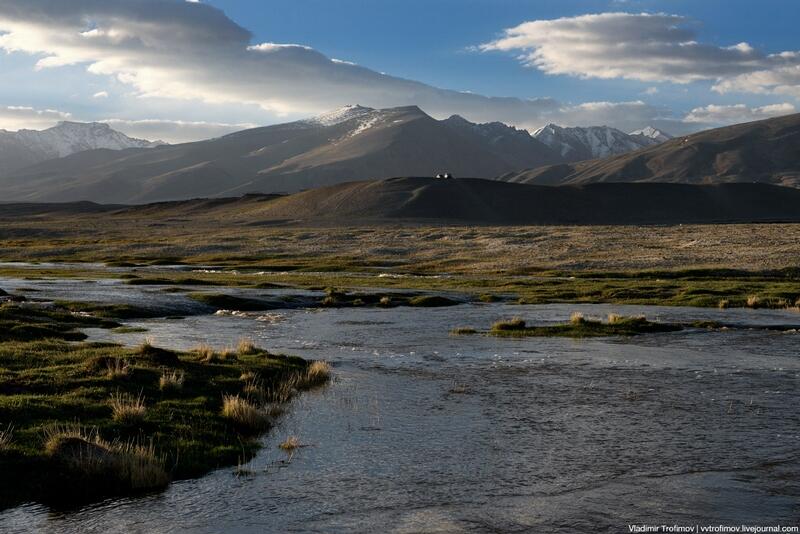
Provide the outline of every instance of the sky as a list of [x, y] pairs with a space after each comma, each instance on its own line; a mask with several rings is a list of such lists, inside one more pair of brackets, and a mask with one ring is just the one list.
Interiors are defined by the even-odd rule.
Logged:
[[532, 130], [551, 122], [566, 126], [609, 125], [628, 131], [652, 125], [675, 134], [795, 112], [800, 106], [800, 49], [795, 26], [800, 17], [800, 2], [789, 0], [529, 0], [73, 0], [0, 0], [0, 129], [47, 128], [62, 120], [103, 121], [132, 136], [175, 142], [203, 139], [245, 128], [302, 119], [352, 103], [381, 108], [414, 104], [438, 119], [457, 113], [475, 122], [499, 121]]

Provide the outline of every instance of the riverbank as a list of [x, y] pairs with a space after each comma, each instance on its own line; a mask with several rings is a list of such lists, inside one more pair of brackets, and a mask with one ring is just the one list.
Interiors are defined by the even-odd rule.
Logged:
[[320, 385], [328, 379], [328, 365], [268, 352], [243, 339], [227, 350], [205, 346], [183, 352], [162, 349], [147, 341], [133, 349], [110, 343], [86, 343], [82, 328], [120, 329], [119, 322], [84, 311], [74, 312], [63, 306], [5, 302], [0, 310], [0, 508], [31, 500], [59, 504], [91, 500], [102, 496], [147, 492], [163, 488], [172, 480], [198, 476], [218, 467], [246, 462], [260, 446], [259, 435], [268, 430], [294, 392]]

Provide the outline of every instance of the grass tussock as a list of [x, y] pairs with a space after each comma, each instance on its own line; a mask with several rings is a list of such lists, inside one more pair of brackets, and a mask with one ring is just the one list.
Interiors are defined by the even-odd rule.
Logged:
[[133, 442], [109, 442], [101, 438], [96, 430], [87, 430], [78, 425], [52, 426], [45, 430], [45, 453], [56, 461], [75, 479], [102, 489], [108, 493], [120, 493], [155, 489], [165, 487], [171, 479], [165, 468], [164, 459], [158, 456], [153, 445], [143, 445]]
[[450, 335], [469, 335], [476, 334], [477, 330], [471, 327], [456, 327], [450, 331]]
[[586, 320], [583, 313], [579, 312], [572, 312], [570, 316], [570, 321], [569, 319], [570, 324], [575, 325], [580, 325], [585, 324]]
[[234, 349], [227, 347], [220, 351], [215, 351], [214, 347], [204, 343], [197, 346], [193, 351], [201, 362], [208, 363], [213, 363], [217, 364], [222, 363], [228, 363], [237, 361], [238, 357], [237, 353]]
[[450, 298], [438, 295], [422, 295], [408, 299], [408, 305], [415, 307], [444, 307], [458, 305], [459, 302]]
[[302, 389], [323, 385], [329, 381], [331, 376], [331, 367], [329, 363], [325, 361], [315, 361], [308, 365], [308, 366], [304, 373], [301, 374], [300, 387]]
[[180, 391], [183, 387], [185, 379], [185, 374], [183, 371], [171, 370], [173, 371], [164, 370], [159, 379], [159, 388], [163, 393]]
[[501, 320], [497, 321], [491, 325], [491, 330], [496, 332], [499, 331], [515, 331], [524, 330], [526, 327], [526, 322], [522, 318], [516, 317], [509, 320]]
[[279, 448], [285, 451], [290, 452], [294, 451], [302, 446], [300, 440], [295, 436], [288, 436], [283, 442], [279, 444]]
[[7, 450], [10, 446], [13, 439], [14, 429], [13, 425], [9, 424], [6, 428], [0, 431], [0, 452]]
[[112, 419], [117, 422], [128, 425], [139, 424], [144, 421], [147, 410], [144, 397], [141, 393], [136, 396], [124, 393], [117, 392], [111, 396], [109, 403], [112, 410]]
[[118, 358], [109, 358], [106, 362], [107, 377], [112, 380], [123, 378], [127, 378], [129, 376], [131, 367], [127, 360]]
[[259, 353], [260, 351], [254, 343], [252, 339], [246, 338], [240, 338], [237, 344], [237, 351], [238, 355], [243, 356], [251, 355]]
[[222, 416], [231, 422], [240, 431], [244, 433], [258, 433], [263, 431], [270, 426], [270, 421], [268, 415], [256, 405], [248, 400], [237, 395], [226, 395], [223, 397]]

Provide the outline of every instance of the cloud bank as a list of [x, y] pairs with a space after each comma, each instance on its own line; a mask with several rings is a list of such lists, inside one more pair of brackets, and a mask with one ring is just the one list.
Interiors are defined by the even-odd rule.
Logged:
[[530, 99], [491, 97], [438, 88], [422, 83], [382, 74], [340, 59], [332, 59], [315, 50], [299, 44], [253, 43], [251, 34], [231, 20], [220, 10], [201, 3], [167, 0], [6, 0], [0, 4], [0, 50], [38, 55], [37, 68], [46, 69], [69, 65], [85, 65], [92, 74], [111, 76], [135, 89], [138, 96], [196, 100], [218, 104], [250, 104], [280, 115], [310, 115], [353, 103], [379, 108], [415, 104], [439, 119], [456, 113], [474, 121], [501, 121], [513, 124], [538, 126], [547, 122], [595, 124], [605, 120], [623, 128], [641, 126], [662, 114], [663, 110], [637, 103], [615, 103], [621, 113], [612, 117], [596, 106], [585, 104], [583, 108], [566, 105], [549, 98]]
[[[684, 120], [674, 118], [668, 109], [639, 101], [568, 104], [549, 98], [527, 99], [485, 96], [445, 89], [380, 73], [341, 59], [330, 58], [304, 44], [254, 43], [250, 32], [229, 19], [222, 11], [202, 3], [176, 0], [3, 0], [0, 4], [0, 51], [34, 55], [37, 69], [51, 69], [66, 66], [83, 66], [94, 75], [111, 77], [133, 89], [134, 97], [148, 97], [236, 106], [255, 106], [275, 116], [298, 118], [354, 103], [377, 108], [416, 104], [438, 119], [457, 113], [475, 122], [500, 121], [531, 129], [549, 122], [570, 126], [607, 124], [628, 131], [651, 123], [674, 133], [700, 127], [704, 119], [721, 121], [735, 115], [755, 116], [775, 110], [718, 110], [720, 105], [694, 109]], [[676, 15], [654, 14], [607, 13], [528, 22], [505, 31], [502, 37], [480, 49], [517, 52], [524, 63], [550, 74], [563, 74], [587, 78], [625, 78], [651, 82], [713, 80], [718, 92], [742, 91], [800, 95], [800, 54], [791, 52], [769, 56], [744, 43], [726, 47], [697, 43], [689, 20]], [[220, 135], [251, 124], [249, 118], [236, 117], [232, 123], [117, 119], [106, 121], [130, 135], [176, 142]], [[51, 125], [62, 117], [29, 109], [30, 123], [0, 108], [0, 127]], [[107, 99], [107, 91], [95, 92], [94, 99]], [[657, 87], [644, 92], [653, 95]]]
[[8, 106], [4, 107], [0, 106], [0, 128], [15, 131], [21, 129], [43, 129], [52, 126], [58, 122], [71, 119], [71, 114], [55, 110], [38, 110], [31, 107], [17, 106]]
[[319, 52], [302, 45], [270, 43], [251, 44], [251, 34], [228, 18], [222, 11], [200, 3], [166, 0], [8, 0], [0, 4], [0, 48], [10, 52], [24, 52], [41, 56], [37, 63], [39, 69], [85, 64], [91, 73], [111, 76], [135, 88], [139, 95], [198, 100], [211, 103], [255, 104], [265, 110], [281, 114], [314, 113], [352, 103], [380, 107], [415, 104], [436, 114], [462, 113], [479, 120], [509, 120], [520, 117], [532, 118], [559, 108], [551, 99], [494, 98], [436, 88], [422, 83], [390, 76], [341, 60], [332, 60]]
[[172, 144], [214, 138], [245, 129], [253, 128], [259, 125], [251, 123], [220, 123], [200, 121], [185, 121], [150, 119], [134, 120], [112, 119], [98, 121], [108, 124], [113, 128], [131, 137], [153, 140], [161, 140]]
[[800, 96], [800, 52], [764, 53], [743, 42], [729, 46], [719, 46], [697, 42], [694, 22], [684, 17], [670, 14], [636, 14], [615, 12], [527, 22], [505, 30], [500, 38], [480, 46], [479, 50], [515, 52], [524, 65], [538, 69], [548, 74], [606, 79], [619, 78], [650, 82], [686, 83], [704, 80], [716, 81], [713, 89], [721, 93], [733, 91]]
[[683, 120], [689, 123], [698, 123], [718, 125], [726, 125], [760, 120], [772, 117], [795, 113], [796, 109], [794, 105], [790, 103], [777, 104], [751, 108], [743, 104], [731, 105], [710, 105], [693, 109]]

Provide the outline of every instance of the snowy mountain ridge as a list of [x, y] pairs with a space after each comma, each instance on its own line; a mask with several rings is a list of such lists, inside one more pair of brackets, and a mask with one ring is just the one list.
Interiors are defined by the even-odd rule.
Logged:
[[92, 149], [105, 149], [118, 150], [130, 148], [148, 148], [165, 144], [159, 141], [155, 142], [132, 138], [111, 128], [107, 123], [86, 123], [63, 121], [52, 127], [44, 130], [33, 130], [23, 129], [15, 132], [0, 130], [0, 171], [18, 168]]
[[538, 129], [533, 133], [533, 137], [555, 150], [564, 158], [569, 161], [600, 158], [622, 154], [657, 144], [663, 141], [659, 136], [668, 137], [664, 134], [650, 126], [634, 134], [627, 134], [615, 128], [604, 126], [578, 127], [562, 127], [551, 123]]

